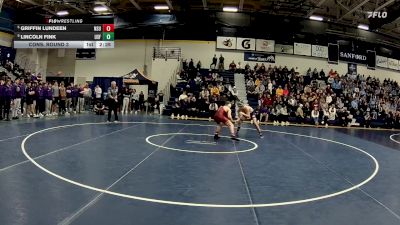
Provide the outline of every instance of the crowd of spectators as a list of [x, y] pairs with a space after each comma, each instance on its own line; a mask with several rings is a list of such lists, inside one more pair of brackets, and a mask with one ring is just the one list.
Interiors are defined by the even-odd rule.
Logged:
[[[225, 101], [237, 101], [237, 91], [233, 84], [223, 78], [218, 72], [223, 68], [223, 58], [221, 63], [217, 64], [216, 54], [213, 59], [213, 63], [210, 65], [211, 69], [205, 75], [200, 73], [201, 65], [200, 60], [195, 67], [192, 58], [188, 64], [186, 60], [183, 61], [182, 70], [178, 76], [178, 80], [183, 86], [171, 86], [171, 96], [176, 96], [176, 97], [172, 105], [172, 118], [186, 119], [189, 117], [212, 117], [220, 105], [224, 104]], [[220, 62], [221, 60], [222, 54], [220, 57]]]
[[258, 113], [275, 124], [287, 125], [289, 121], [300, 123], [309, 123], [328, 126], [328, 124], [343, 126], [360, 126], [369, 127], [374, 123], [381, 124], [378, 126], [389, 128], [400, 128], [400, 98], [399, 100], [400, 89], [398, 83], [387, 79], [381, 80], [373, 77], [356, 74], [347, 74], [341, 75], [331, 69], [327, 74], [323, 69], [319, 70], [309, 68], [305, 74], [301, 74], [294, 68], [265, 66], [264, 64], [257, 64], [252, 68], [247, 64], [245, 68], [245, 73], [247, 92], [249, 98], [258, 98]]
[[[25, 80], [28, 80], [33, 76], [37, 77], [34, 79], [41, 81], [42, 77], [40, 73], [36, 74], [31, 72], [31, 70], [26, 70], [16, 63], [12, 63], [14, 62], [7, 60], [3, 62], [2, 63], [2, 67], [7, 71], [13, 75], [17, 78]], [[8, 78], [10, 78], [9, 75]], [[4, 76], [3, 79], [5, 79]]]
[[[35, 73], [27, 72], [13, 80], [7, 75], [0, 77], [0, 119], [8, 121], [12, 119], [16, 120], [22, 117], [31, 118], [39, 118], [63, 115], [77, 114], [94, 111], [97, 115], [102, 115], [109, 109], [108, 90], [104, 90], [98, 85], [91, 88], [88, 83], [80, 84], [68, 83], [53, 81], [44, 82]], [[127, 114], [131, 114], [140, 112], [145, 110], [145, 106], [147, 102], [150, 110], [159, 109], [160, 104], [163, 100], [163, 94], [159, 93], [156, 97], [150, 97], [146, 100], [143, 92], [138, 92], [134, 89], [125, 87], [116, 88], [117, 92], [116, 104], [112, 104], [118, 113]], [[3, 66], [11, 72], [16, 65], [7, 61]]]
[[[265, 66], [262, 62], [252, 67], [247, 63], [243, 69], [239, 61], [237, 65], [233, 60], [229, 65], [228, 71], [245, 74], [246, 90], [249, 101], [254, 100], [259, 103], [255, 105], [258, 118], [263, 122], [271, 121], [275, 125], [288, 125], [292, 123], [302, 123], [327, 126], [331, 125], [342, 126], [350, 126], [400, 128], [400, 88], [397, 82], [387, 79], [381, 80], [377, 78], [358, 74], [346, 74], [340, 75], [337, 71], [331, 70], [326, 73], [323, 69], [309, 68], [305, 74], [299, 73], [298, 69], [285, 66]], [[215, 54], [209, 71], [206, 75], [200, 73], [201, 65], [200, 60], [195, 67], [193, 60], [183, 62], [183, 69], [179, 75], [180, 80], [187, 85], [183, 88], [173, 88], [173, 96], [178, 96], [172, 107], [173, 116], [179, 116], [184, 119], [189, 116], [210, 117], [225, 100], [237, 101], [237, 91], [233, 84], [225, 81], [219, 74], [224, 66], [218, 64], [218, 60]]]
[[[271, 121], [275, 125], [287, 125], [291, 123], [308, 123], [317, 125], [360, 126], [368, 127], [375, 126], [390, 128], [400, 128], [400, 88], [397, 82], [387, 79], [382, 80], [373, 77], [357, 74], [347, 74], [341, 75], [331, 69], [327, 74], [323, 69], [310, 69], [303, 75], [295, 68], [257, 64], [253, 68], [248, 64], [241, 68], [240, 62], [236, 63], [232, 61], [227, 69], [233, 72], [245, 74], [247, 96], [250, 102], [254, 100], [259, 103], [255, 105], [257, 115], [261, 122]], [[106, 91], [97, 86], [91, 89], [88, 84], [77, 85], [54, 82], [43, 82], [40, 76], [22, 69], [17, 65], [7, 61], [3, 65], [8, 71], [20, 75], [13, 81], [3, 74], [0, 78], [0, 118], [5, 120], [16, 119], [22, 116], [29, 117], [39, 117], [61, 115], [66, 115], [94, 110], [97, 114], [102, 114], [107, 108]], [[224, 60], [222, 54], [218, 60], [215, 54], [207, 74], [201, 73], [202, 66], [200, 60], [195, 64], [192, 58], [188, 63], [185, 59], [178, 79], [182, 85], [171, 87], [171, 96], [176, 96], [172, 106], [172, 117], [184, 119], [191, 117], [206, 117], [211, 118], [220, 105], [227, 101], [236, 102], [238, 93], [234, 85], [219, 75], [224, 68]], [[149, 105], [150, 110], [162, 108], [163, 94], [145, 100], [143, 92], [139, 93], [127, 87], [120, 87], [118, 91], [118, 99], [117, 110], [123, 114], [136, 113], [142, 111]]]
[[67, 84], [55, 82], [43, 82], [36, 79], [36, 76], [31, 76], [31, 79], [20, 79], [18, 78], [13, 81], [10, 79], [0, 79], [0, 118], [8, 121], [11, 119], [18, 119], [21, 117], [30, 117], [41, 118], [45, 116], [68, 115], [71, 113], [80, 113], [86, 111], [91, 103], [91, 90], [87, 84], [81, 85]]

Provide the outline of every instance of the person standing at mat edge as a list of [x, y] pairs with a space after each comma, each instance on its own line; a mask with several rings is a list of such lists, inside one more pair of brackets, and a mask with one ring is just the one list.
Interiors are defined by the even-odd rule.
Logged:
[[244, 104], [241, 102], [238, 103], [239, 111], [238, 109], [239, 115], [237, 131], [237, 136], [239, 131], [240, 130], [242, 121], [252, 121], [252, 122], [255, 126], [259, 134], [260, 138], [264, 138], [263, 137], [259, 124], [255, 115], [254, 114], [254, 109], [250, 106], [248, 104]]
[[235, 130], [231, 113], [231, 109], [232, 105], [230, 102], [226, 102], [224, 106], [219, 107], [219, 108], [215, 114], [214, 116], [214, 120], [217, 124], [217, 126], [214, 137], [214, 140], [218, 140], [220, 138], [219, 135], [221, 131], [223, 125], [225, 125], [229, 128], [231, 135], [231, 139], [237, 141], [239, 141], [240, 140], [236, 138], [235, 134]]
[[118, 88], [115, 81], [112, 81], [111, 83], [111, 87], [108, 88], [108, 118], [107, 122], [110, 122], [111, 118], [111, 115], [112, 111], [114, 112], [115, 120], [114, 122], [118, 122], [118, 116], [117, 112], [118, 102]]

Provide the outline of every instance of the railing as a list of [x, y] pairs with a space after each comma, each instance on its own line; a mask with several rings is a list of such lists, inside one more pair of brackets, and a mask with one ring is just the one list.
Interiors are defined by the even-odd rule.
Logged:
[[176, 59], [179, 61], [181, 58], [181, 48], [177, 47], [153, 47], [153, 60], [156, 59], [166, 59], [164, 60], [172, 59]]
[[168, 102], [171, 96], [170, 88], [171, 84], [173, 86], [175, 86], [177, 82], [177, 76], [180, 71], [182, 66], [180, 62], [177, 67], [172, 74], [169, 79], [166, 85], [162, 91], [162, 92], [164, 95], [164, 100], [163, 104], [166, 105], [166, 102]]
[[33, 61], [35, 60], [30, 60], [29, 56], [28, 56], [24, 54], [20, 54], [17, 58], [16, 56], [15, 62], [19, 65], [21, 66], [19, 67], [25, 70], [25, 71], [30, 70], [33, 72], [38, 73], [42, 73], [40, 74], [45, 75], [44, 72], [45, 71], [43, 67], [38, 66], [37, 62]]

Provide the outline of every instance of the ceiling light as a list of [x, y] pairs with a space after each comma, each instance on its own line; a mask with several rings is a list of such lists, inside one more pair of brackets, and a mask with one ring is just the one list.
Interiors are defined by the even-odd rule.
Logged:
[[59, 16], [64, 16], [69, 15], [69, 12], [65, 10], [61, 11], [58, 11], [56, 14]]
[[106, 6], [102, 5], [97, 5], [99, 6], [95, 6], [93, 9], [94, 11], [99, 12], [104, 12], [108, 11], [108, 8]]
[[368, 30], [369, 30], [369, 26], [364, 24], [359, 24], [358, 27], [359, 29]]
[[223, 7], [223, 11], [226, 12], [238, 12], [238, 8], [236, 7], [232, 7], [226, 6], [228, 7]]
[[323, 17], [319, 16], [318, 16], [313, 15], [309, 17], [309, 19], [319, 21], [323, 21]]
[[154, 8], [156, 10], [167, 10], [170, 8], [166, 5], [155, 5]]

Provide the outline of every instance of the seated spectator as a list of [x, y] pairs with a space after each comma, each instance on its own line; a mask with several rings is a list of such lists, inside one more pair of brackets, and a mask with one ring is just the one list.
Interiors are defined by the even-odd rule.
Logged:
[[270, 93], [268, 94], [272, 94], [273, 89], [273, 85], [271, 80], [269, 80], [268, 82], [267, 91]]
[[178, 100], [180, 101], [185, 100], [188, 98], [188, 94], [187, 96], [186, 91], [185, 91], [179, 96]]
[[259, 74], [260, 72], [261, 74], [266, 72], [266, 68], [263, 62], [258, 70]]
[[215, 101], [211, 101], [209, 107], [209, 119], [211, 119], [214, 115], [218, 109], [219, 108], [216, 102]]
[[276, 95], [279, 97], [279, 96], [283, 96], [284, 89], [283, 91], [282, 86], [279, 85], [276, 91]]
[[179, 99], [175, 99], [175, 101], [173, 105], [172, 106], [172, 111], [171, 118], [173, 119], [176, 114], [177, 117], [175, 118], [180, 119], [180, 114], [181, 112], [180, 107], [180, 103]]
[[258, 76], [254, 82], [255, 86], [257, 87], [261, 84], [261, 80], [259, 78]]
[[332, 103], [333, 100], [331, 95], [328, 93], [326, 97], [325, 103], [326, 102], [328, 104]]
[[261, 84], [257, 86], [255, 90], [255, 91], [258, 95], [262, 95], [263, 94], [265, 90], [265, 86], [262, 84]]
[[252, 78], [248, 80], [246, 86], [249, 87], [254, 87], [255, 89], [255, 83], [253, 79], [254, 78]]
[[335, 78], [337, 74], [337, 73], [335, 70], [334, 72], [332, 68], [329, 72], [329, 77]]
[[328, 113], [329, 111], [328, 122], [329, 120], [332, 124], [335, 120], [336, 118], [336, 109], [334, 104], [332, 104], [329, 106]]
[[289, 125], [289, 121], [288, 120], [289, 116], [286, 104], [283, 104], [281, 108], [280, 109], [280, 118], [279, 120], [282, 126]]
[[218, 82], [218, 88], [221, 96], [221, 93], [225, 93], [228, 91], [224, 88], [226, 87], [220, 82], [219, 84]]
[[277, 103], [277, 105], [276, 103], [274, 107], [273, 105], [271, 112], [270, 117], [271, 115], [271, 120], [274, 120], [273, 125], [279, 125], [279, 121], [281, 112], [281, 105]]
[[325, 127], [328, 127], [328, 121], [330, 114], [329, 115], [329, 110], [327, 106], [328, 105], [324, 105], [322, 108], [322, 119], [321, 121], [322, 125], [325, 125]]
[[199, 110], [198, 109], [197, 103], [198, 104], [195, 96], [192, 96], [192, 97], [188, 99], [188, 116], [193, 117], [197, 117], [197, 114]]
[[299, 106], [298, 106], [295, 114], [297, 118], [297, 119], [300, 123], [304, 123], [305, 119], [304, 113], [303, 110], [303, 104], [299, 104]]
[[211, 89], [210, 92], [212, 97], [213, 96], [218, 96], [219, 98], [220, 94], [220, 90], [218, 86], [214, 85]]
[[287, 87], [287, 85], [286, 85], [282, 93], [284, 97], [285, 95], [286, 97], [289, 96], [289, 91]]
[[318, 126], [319, 124], [319, 118], [320, 114], [318, 108], [316, 107], [315, 106], [311, 112], [311, 118], [312, 118], [315, 125]]
[[297, 107], [297, 103], [296, 99], [292, 96], [290, 96], [288, 102], [289, 108], [289, 112], [296, 111]]
[[270, 111], [268, 106], [264, 105], [260, 105], [259, 107], [260, 109], [259, 111], [260, 119], [259, 119], [261, 123], [263, 121], [263, 117], [265, 117], [265, 118], [264, 122], [268, 122]]
[[105, 115], [105, 107], [102, 102], [103, 101], [97, 101], [97, 102], [94, 108], [94, 111], [96, 115]]

